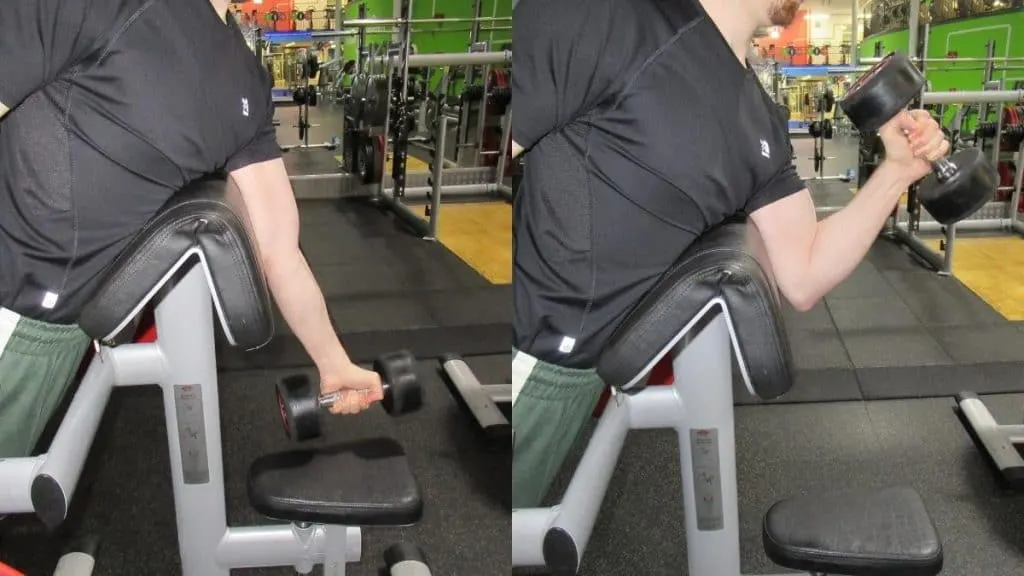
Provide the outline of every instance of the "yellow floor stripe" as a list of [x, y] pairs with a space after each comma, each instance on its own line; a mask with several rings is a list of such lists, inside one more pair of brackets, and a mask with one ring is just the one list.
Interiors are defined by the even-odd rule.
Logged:
[[[1024, 247], [1024, 238], [1017, 236], [986, 238], [956, 238], [954, 247], [953, 264], [954, 276], [1010, 321], [1024, 321]], [[938, 249], [939, 239], [925, 241], [934, 249]]]
[[502, 202], [490, 202], [486, 203], [442, 204], [438, 222], [438, 239], [449, 249], [493, 284], [510, 284], [512, 273], [512, 210], [509, 204]]

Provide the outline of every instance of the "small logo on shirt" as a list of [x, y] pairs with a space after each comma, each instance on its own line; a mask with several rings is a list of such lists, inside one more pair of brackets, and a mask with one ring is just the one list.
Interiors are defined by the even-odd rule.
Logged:
[[761, 139], [760, 142], [761, 155], [766, 158], [770, 158], [770, 148], [768, 143], [765, 139]]
[[564, 354], [568, 354], [572, 352], [574, 348], [577, 340], [569, 336], [565, 336], [561, 341], [558, 348], [559, 352]]
[[250, 110], [249, 102], [248, 98], [241, 98], [242, 108], [242, 115], [249, 118]]

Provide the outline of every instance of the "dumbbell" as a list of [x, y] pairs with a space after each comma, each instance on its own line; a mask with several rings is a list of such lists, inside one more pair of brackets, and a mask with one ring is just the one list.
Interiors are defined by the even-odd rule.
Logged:
[[[998, 184], [998, 172], [987, 160], [979, 148], [965, 148], [948, 157], [932, 163], [933, 172], [919, 183], [918, 196], [922, 205], [941, 225], [949, 225], [960, 221], [973, 214], [993, 198]], [[843, 111], [860, 132], [876, 131], [903, 110], [922, 90], [925, 84], [925, 77], [903, 53], [891, 53], [870, 69], [853, 84], [840, 105]]]
[[[277, 399], [283, 426], [288, 437], [296, 441], [304, 441], [322, 436], [320, 416], [323, 410], [332, 406], [341, 397], [342, 391], [318, 395], [308, 376], [301, 374], [286, 377], [277, 384]], [[411, 412], [419, 408], [422, 402], [421, 389], [416, 376], [414, 356], [407, 351], [397, 351], [377, 357], [372, 368], [381, 376], [383, 388], [382, 406], [387, 413], [394, 416]]]

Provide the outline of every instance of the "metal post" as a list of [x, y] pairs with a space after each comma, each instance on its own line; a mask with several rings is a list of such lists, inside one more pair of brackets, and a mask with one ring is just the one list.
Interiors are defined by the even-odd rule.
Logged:
[[[988, 42], [986, 47], [989, 60], [986, 64], [985, 79], [983, 89], [990, 89], [994, 82], [997, 90], [1001, 91], [1004, 87], [1001, 81], [992, 81], [995, 69], [992, 59], [995, 57], [996, 43], [994, 39]], [[996, 118], [997, 126], [992, 153], [992, 163], [997, 166], [999, 161], [1001, 136], [1003, 128], [1003, 120], [1002, 107], [1001, 103], [996, 109], [997, 120]], [[983, 112], [979, 114], [979, 121], [984, 121], [988, 116], [988, 104], [982, 104]]]
[[218, 374], [216, 369], [212, 298], [201, 263], [193, 266], [156, 307], [155, 314], [159, 346], [170, 369], [161, 383], [163, 393], [181, 565], [180, 573], [187, 576], [228, 576], [229, 568], [217, 566], [216, 553], [227, 523], [224, 487], [221, 430], [219, 424]]
[[852, 25], [851, 29], [850, 48], [850, 64], [854, 66], [858, 66], [858, 34], [860, 27], [859, 28], [858, 0], [851, 0], [852, 9], [851, 20]]
[[438, 220], [441, 206], [441, 198], [443, 187], [443, 179], [444, 155], [443, 151], [446, 139], [448, 117], [442, 115], [439, 120], [438, 124], [437, 133], [435, 137], [441, 152], [433, 155], [431, 182], [431, 199], [428, 234], [430, 239], [437, 239]]
[[[475, 155], [474, 166], [480, 166], [481, 164], [483, 142], [485, 130], [485, 125], [487, 117], [488, 97], [490, 86], [490, 75], [491, 65], [486, 65], [483, 70], [483, 95], [479, 104], [478, 116], [477, 137], [475, 145]], [[468, 136], [468, 125], [467, 127], [467, 138]]]
[[[924, 28], [924, 36], [922, 44], [922, 57], [927, 57], [928, 51], [928, 47], [930, 39], [930, 23], [925, 23]], [[922, 59], [920, 65], [920, 69], [923, 75], [926, 71], [927, 67], [926, 65], [927, 63]]]
[[922, 99], [925, 104], [981, 103], [986, 102], [993, 103], [1016, 102], [1024, 99], [1024, 90], [984, 90], [978, 91], [934, 92], [926, 92], [922, 95]]
[[478, 66], [489, 64], [501, 65], [512, 63], [512, 50], [498, 51], [451, 53], [411, 54], [408, 59], [410, 67], [428, 67], [459, 66], [463, 65]]
[[912, 59], [918, 57], [918, 35], [920, 23], [920, 0], [910, 0], [908, 30], [909, 43], [908, 56]]
[[941, 275], [948, 276], [952, 274], [952, 269], [954, 245], [956, 236], [956, 224], [945, 226], [945, 236], [943, 244], [943, 259], [942, 266], [938, 273]]
[[470, 40], [469, 44], [472, 45], [476, 44], [479, 40], [480, 26], [481, 23], [480, 18], [482, 15], [482, 0], [474, 0], [474, 6], [473, 10], [474, 20], [471, 26], [470, 36]]
[[[366, 32], [365, 28], [359, 28], [358, 33], [358, 40], [356, 64], [356, 73], [359, 74], [363, 73], [364, 67], [363, 61], [364, 62], [366, 46]], [[362, 19], [366, 18], [367, 14], [366, 3], [360, 3], [358, 7], [358, 16]], [[343, 24], [339, 19], [338, 28], [342, 29]], [[312, 37], [316, 37], [314, 33]]]
[[512, 122], [512, 105], [510, 104], [506, 110], [506, 113], [501, 121], [501, 139], [499, 149], [499, 157], [497, 163], [495, 181], [500, 186], [503, 184], [507, 167], [508, 146]]
[[1018, 207], [1020, 202], [1021, 194], [1022, 181], [1024, 181], [1024, 142], [1023, 140], [1017, 152], [1016, 165], [1016, 171], [1014, 181], [1014, 189], [1009, 201], [1007, 218], [1008, 217], [1010, 221], [1011, 233], [1015, 224], [1018, 220]]
[[[385, 111], [385, 116], [384, 129], [385, 133], [383, 154], [386, 159], [389, 147], [388, 128], [391, 122], [391, 95], [393, 87], [393, 74], [391, 66], [392, 60], [388, 58], [384, 63], [385, 67], [385, 73], [387, 77], [387, 88], [384, 99]], [[377, 197], [384, 197], [384, 177], [377, 184]], [[394, 196], [398, 199], [400, 196], [396, 193]], [[386, 54], [391, 53], [386, 47]], [[399, 189], [394, 192], [399, 192]]]

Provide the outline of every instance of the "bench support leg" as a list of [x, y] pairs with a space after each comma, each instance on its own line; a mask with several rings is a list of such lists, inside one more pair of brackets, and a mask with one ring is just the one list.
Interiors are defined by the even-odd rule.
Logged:
[[226, 531], [226, 517], [217, 373], [216, 367], [212, 299], [202, 265], [196, 265], [185, 275], [156, 308], [155, 314], [158, 343], [166, 359], [167, 373], [162, 385], [182, 571], [183, 576], [229, 576], [228, 568], [217, 564], [217, 548]]
[[679, 442], [682, 475], [683, 499], [690, 576], [715, 576], [740, 573], [739, 522], [732, 375], [731, 343], [727, 317], [724, 312], [717, 315], [673, 360], [674, 386], [679, 398], [686, 400], [676, 425]]

